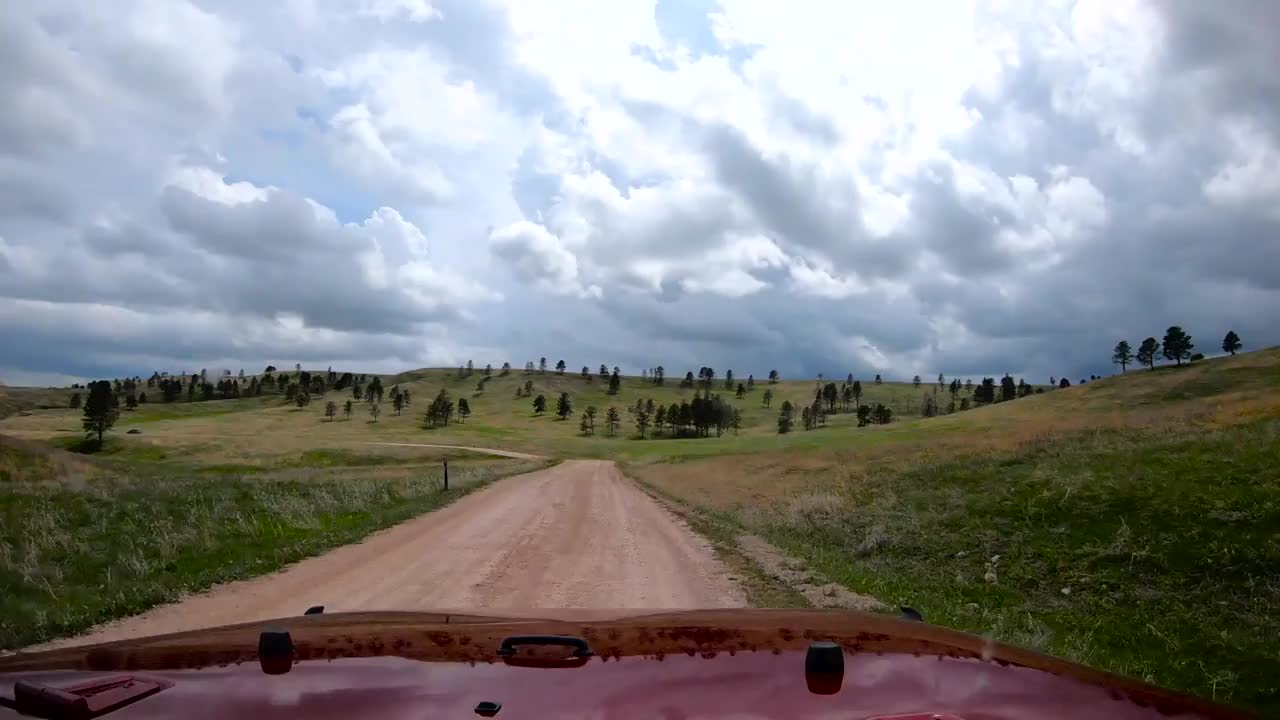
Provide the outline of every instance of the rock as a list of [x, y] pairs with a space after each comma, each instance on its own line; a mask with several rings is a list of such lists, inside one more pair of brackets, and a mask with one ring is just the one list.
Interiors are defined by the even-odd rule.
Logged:
[[136, 435], [138, 434], [142, 434], [142, 430], [135, 428], [127, 430], [126, 434]]
[[991, 564], [995, 564], [999, 562], [1001, 558], [1001, 555], [997, 554], [998, 555], [993, 555], [990, 560]]
[[985, 581], [990, 584], [996, 584], [997, 580], [997, 574], [992, 570], [988, 570], [984, 576]]
[[1065, 596], [1069, 596], [1073, 593], [1070, 587], [1063, 587], [1060, 592]]
[[956, 559], [962, 559], [966, 557], [967, 556], [967, 552], [962, 550], [956, 553], [955, 556]]

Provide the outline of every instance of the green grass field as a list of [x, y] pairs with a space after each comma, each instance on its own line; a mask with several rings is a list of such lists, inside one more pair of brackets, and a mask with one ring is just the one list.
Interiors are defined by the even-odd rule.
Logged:
[[[496, 479], [546, 466], [544, 461], [507, 459], [450, 451], [450, 487], [442, 488], [441, 449], [379, 448], [380, 452], [323, 447], [239, 464], [205, 464], [183, 452], [111, 438], [92, 458], [0, 435], [0, 635], [0, 649], [15, 648], [85, 630], [96, 623], [131, 614], [226, 581], [262, 574], [434, 509]], [[80, 441], [71, 435], [61, 440], [74, 447]]]
[[[197, 403], [149, 404], [123, 415], [104, 448], [92, 458], [48, 447], [75, 448], [82, 442], [78, 410], [35, 408], [0, 421], [0, 432], [21, 439], [0, 454], [0, 471], [9, 472], [4, 505], [19, 525], [5, 537], [6, 578], [24, 588], [18, 617], [38, 619], [46, 635], [161, 600], [179, 588], [211, 581], [207, 567], [161, 589], [123, 591], [106, 606], [79, 605], [58, 589], [68, 576], [24, 575], [17, 542], [41, 529], [39, 508], [57, 496], [73, 507], [89, 488], [116, 488], [122, 508], [138, 487], [168, 499], [169, 489], [249, 517], [281, 513], [274, 494], [305, 492], [313, 508], [292, 558], [347, 540], [340, 514], [326, 501], [356, 485], [383, 499], [365, 511], [356, 534], [435, 505], [411, 487], [414, 470], [448, 458], [502, 475], [516, 466], [451, 450], [381, 447], [372, 442], [440, 443], [505, 448], [549, 456], [615, 458], [635, 479], [683, 509], [693, 526], [726, 551], [740, 532], [762, 536], [831, 580], [891, 604], [911, 604], [935, 622], [1003, 639], [1269, 714], [1280, 714], [1280, 504], [1280, 350], [1272, 349], [1175, 368], [1157, 368], [935, 418], [912, 416], [935, 386], [864, 382], [863, 402], [890, 404], [900, 417], [891, 425], [857, 428], [852, 414], [833, 415], [824, 428], [778, 435], [775, 416], [782, 401], [809, 403], [816, 381], [760, 382], [741, 400], [719, 382], [714, 389], [743, 412], [742, 431], [703, 439], [639, 438], [627, 415], [617, 437], [580, 435], [576, 415], [588, 405], [626, 409], [642, 398], [666, 404], [693, 396], [676, 378], [661, 387], [629, 377], [615, 396], [598, 376], [546, 373], [459, 377], [455, 370], [419, 370], [382, 379], [412, 392], [413, 404], [397, 417], [387, 402], [377, 423], [357, 401], [352, 418], [325, 419], [324, 402], [345, 403], [350, 393], [332, 391], [299, 410], [278, 396]], [[253, 574], [254, 538], [242, 526], [210, 530], [236, 573]], [[469, 402], [473, 413], [465, 422], [427, 430], [422, 414], [441, 388]], [[515, 396], [527, 381], [553, 405], [560, 392], [570, 392], [576, 413], [569, 421], [533, 414], [532, 398]], [[748, 593], [760, 605], [804, 602], [797, 594], [758, 575]], [[125, 520], [115, 517], [71, 533], [66, 519], [51, 524], [78, 542]], [[725, 557], [739, 572], [747, 561], [729, 551]], [[761, 403], [765, 389], [775, 394], [771, 409]], [[137, 486], [118, 481], [141, 471]], [[145, 589], [151, 575], [130, 580]], [[94, 571], [75, 581], [87, 587]]]
[[[113, 434], [126, 446], [163, 446], [167, 455], [182, 454], [204, 462], [248, 462], [275, 455], [287, 456], [315, 446], [357, 448], [364, 442], [414, 442], [503, 447], [547, 456], [650, 459], [764, 451], [781, 447], [801, 447], [828, 442], [825, 435], [797, 432], [781, 437], [776, 432], [777, 411], [783, 401], [808, 404], [813, 398], [815, 381], [756, 382], [755, 388], [740, 400], [718, 380], [712, 389], [742, 411], [742, 431], [708, 439], [675, 439], [650, 437], [642, 442], [625, 410], [641, 398], [664, 404], [689, 400], [697, 389], [679, 388], [679, 377], [660, 387], [636, 377], [624, 378], [619, 394], [607, 395], [607, 384], [596, 375], [588, 382], [576, 374], [513, 372], [503, 377], [498, 370], [481, 386], [482, 370], [464, 378], [455, 371], [423, 370], [381, 378], [387, 392], [396, 384], [411, 392], [412, 404], [396, 417], [387, 396], [377, 423], [372, 422], [365, 401], [355, 402], [351, 419], [344, 418], [341, 407], [352, 397], [348, 391], [330, 391], [299, 410], [277, 395], [205, 402], [148, 403], [121, 414]], [[0, 432], [24, 438], [58, 442], [64, 448], [82, 438], [79, 410], [45, 409], [0, 421]], [[879, 386], [864, 378], [863, 403], [884, 403], [906, 418], [919, 411], [924, 395], [935, 393], [944, 406], [950, 397], [933, 385], [886, 383]], [[443, 388], [455, 399], [467, 398], [473, 414], [466, 422], [425, 430], [423, 417], [430, 400]], [[619, 434], [611, 438], [602, 430], [587, 438], [579, 433], [576, 413], [594, 404], [602, 414], [612, 405], [624, 414]], [[516, 398], [516, 390], [531, 381], [534, 395], [545, 394], [552, 409], [560, 392], [569, 392], [576, 412], [568, 421], [561, 421], [551, 412], [535, 417], [531, 397]], [[852, 414], [831, 415], [824, 432], [855, 426]], [[327, 401], [338, 403], [339, 415], [332, 423], [322, 414]], [[765, 407], [762, 399], [767, 390], [775, 395], [770, 407]], [[124, 434], [130, 428], [142, 431], [138, 436]]]

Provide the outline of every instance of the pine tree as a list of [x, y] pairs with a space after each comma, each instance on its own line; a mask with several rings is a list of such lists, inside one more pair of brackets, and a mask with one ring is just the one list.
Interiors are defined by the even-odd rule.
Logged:
[[1136, 355], [1137, 360], [1141, 363], [1147, 365], [1150, 369], [1154, 369], [1154, 362], [1157, 354], [1160, 348], [1160, 344], [1154, 337], [1149, 337], [1141, 343]]
[[111, 383], [105, 380], [88, 383], [88, 397], [84, 402], [82, 426], [86, 433], [96, 433], [98, 445], [102, 444], [104, 432], [113, 426], [118, 416], [118, 412]]
[[787, 434], [792, 428], [794, 411], [790, 401], [784, 401], [780, 409], [777, 420], [778, 434]]
[[1127, 341], [1122, 340], [1118, 342], [1113, 351], [1112, 362], [1121, 366], [1122, 370], [1122, 374], [1126, 372], [1128, 364], [1132, 362], [1134, 358], [1130, 345]]
[[1222, 345], [1223, 351], [1229, 353], [1234, 356], [1243, 346], [1238, 335], [1233, 331], [1229, 331], [1224, 338]]

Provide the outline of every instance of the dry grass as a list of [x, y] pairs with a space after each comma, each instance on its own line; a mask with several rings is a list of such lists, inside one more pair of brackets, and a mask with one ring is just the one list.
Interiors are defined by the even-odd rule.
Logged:
[[40, 482], [56, 482], [77, 485], [96, 474], [96, 468], [82, 457], [53, 448], [41, 443], [0, 435], [0, 483], [17, 482], [25, 483]]
[[83, 392], [62, 388], [37, 388], [11, 387], [0, 384], [0, 418], [6, 417], [43, 408], [67, 408], [72, 393]]
[[[806, 434], [825, 438], [827, 443], [746, 454], [727, 454], [676, 462], [631, 462], [628, 472], [687, 502], [723, 510], [736, 510], [752, 506], [785, 504], [815, 492], [838, 496], [845, 488], [907, 466], [920, 467], [1050, 448], [1070, 437], [1105, 436], [1118, 430], [1153, 437], [1183, 435], [1190, 429], [1208, 431], [1280, 416], [1280, 350], [1268, 350], [1186, 367], [1111, 378], [1081, 386], [937, 418], [863, 429], [816, 430]], [[1217, 379], [1217, 373], [1228, 373], [1228, 382]]]
[[736, 538], [737, 548], [768, 576], [792, 588], [814, 607], [829, 608], [842, 608], [863, 611], [883, 611], [888, 607], [875, 598], [853, 592], [839, 584], [827, 582], [814, 576], [804, 563], [788, 556], [759, 537], [743, 534]]

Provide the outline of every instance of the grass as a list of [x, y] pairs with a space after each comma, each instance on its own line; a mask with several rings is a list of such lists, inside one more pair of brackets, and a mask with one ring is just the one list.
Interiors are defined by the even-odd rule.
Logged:
[[135, 410], [123, 412], [118, 423], [123, 428], [169, 420], [180, 420], [198, 417], [204, 417], [251, 411], [279, 405], [281, 400], [273, 395], [254, 398], [244, 398], [232, 400], [218, 400], [194, 402], [176, 402], [172, 403], [152, 402], [139, 405]]
[[0, 419], [37, 409], [52, 408], [64, 408], [68, 406], [71, 395], [76, 392], [85, 392], [62, 388], [31, 388], [11, 387], [0, 385]]
[[128, 479], [99, 480], [74, 486], [56, 483], [11, 483], [0, 489], [0, 619], [0, 648], [15, 648], [82, 631], [102, 621], [133, 614], [221, 582], [262, 574], [324, 550], [356, 541], [370, 533], [441, 506], [499, 477], [546, 465], [536, 461], [498, 460], [451, 469], [449, 491], [442, 491], [438, 469], [390, 468], [352, 478], [349, 470], [341, 474], [288, 471], [277, 476], [241, 477], [174, 476], [152, 473]]
[[1272, 420], [1209, 433], [1164, 437], [1100, 434], [1003, 457], [919, 467], [849, 488], [836, 501], [756, 520], [764, 536], [817, 566], [827, 576], [889, 601], [919, 608], [930, 621], [987, 634], [1164, 685], [1277, 713], [1280, 707], [1280, 580], [1275, 573], [1280, 554], [1280, 486], [1270, 479], [1280, 452], [1280, 421]]
[[928, 621], [991, 636], [1273, 716], [1280, 715], [1280, 485], [1276, 472], [1280, 451], [1280, 353], [1275, 350], [1152, 373], [1137, 373], [953, 416], [878, 429], [829, 433], [840, 441], [720, 457], [639, 459], [627, 463], [629, 473], [701, 516], [714, 518], [722, 535], [745, 531], [760, 535], [830, 579], [894, 605], [905, 604], [921, 610]]
[[[623, 410], [643, 398], [666, 404], [690, 399], [696, 390], [679, 387], [679, 377], [659, 387], [636, 377], [623, 378], [621, 391], [612, 397], [598, 375], [588, 382], [576, 374], [497, 372], [477, 390], [483, 372], [464, 378], [455, 371], [428, 369], [382, 378], [387, 392], [399, 378], [400, 387], [412, 392], [412, 404], [398, 417], [390, 408], [389, 398], [377, 423], [371, 423], [365, 402], [355, 402], [352, 419], [342, 417], [341, 408], [352, 395], [347, 391], [329, 391], [300, 411], [277, 395], [205, 402], [146, 403], [133, 411], [123, 412], [112, 435], [119, 436], [127, 429], [140, 429], [143, 434], [126, 438], [126, 443], [162, 445], [170, 455], [179, 454], [205, 464], [242, 463], [251, 458], [301, 452], [313, 447], [344, 447], [370, 441], [416, 442], [500, 447], [556, 457], [638, 458], [687, 457], [768, 450], [778, 447], [804, 447], [825, 442], [820, 434], [776, 435], [776, 411], [784, 400], [811, 402], [815, 385], [811, 380], [784, 381], [772, 386], [762, 380], [740, 401], [717, 380], [714, 389], [743, 412], [743, 431], [720, 438], [692, 440], [657, 439], [639, 440], [626, 412], [621, 433], [611, 439], [602, 432], [592, 437], [580, 436], [576, 417], [560, 422], [551, 413], [538, 417], [532, 413], [532, 397], [515, 398], [516, 389], [532, 381], [535, 394], [546, 394], [552, 406], [561, 391], [570, 393], [577, 413], [593, 404], [603, 413], [611, 404]], [[27, 438], [68, 442], [81, 436], [79, 410], [50, 409], [0, 420], [0, 432]], [[932, 393], [936, 385], [880, 384], [865, 377], [863, 402], [890, 404], [899, 414], [918, 413], [923, 394]], [[474, 413], [466, 422], [425, 430], [422, 417], [431, 399], [443, 388], [455, 399], [466, 397]], [[827, 430], [852, 427], [852, 415], [833, 416]], [[341, 410], [336, 421], [327, 421], [322, 412], [327, 401], [335, 401]], [[764, 407], [762, 398], [766, 389], [775, 395], [771, 407]]]

